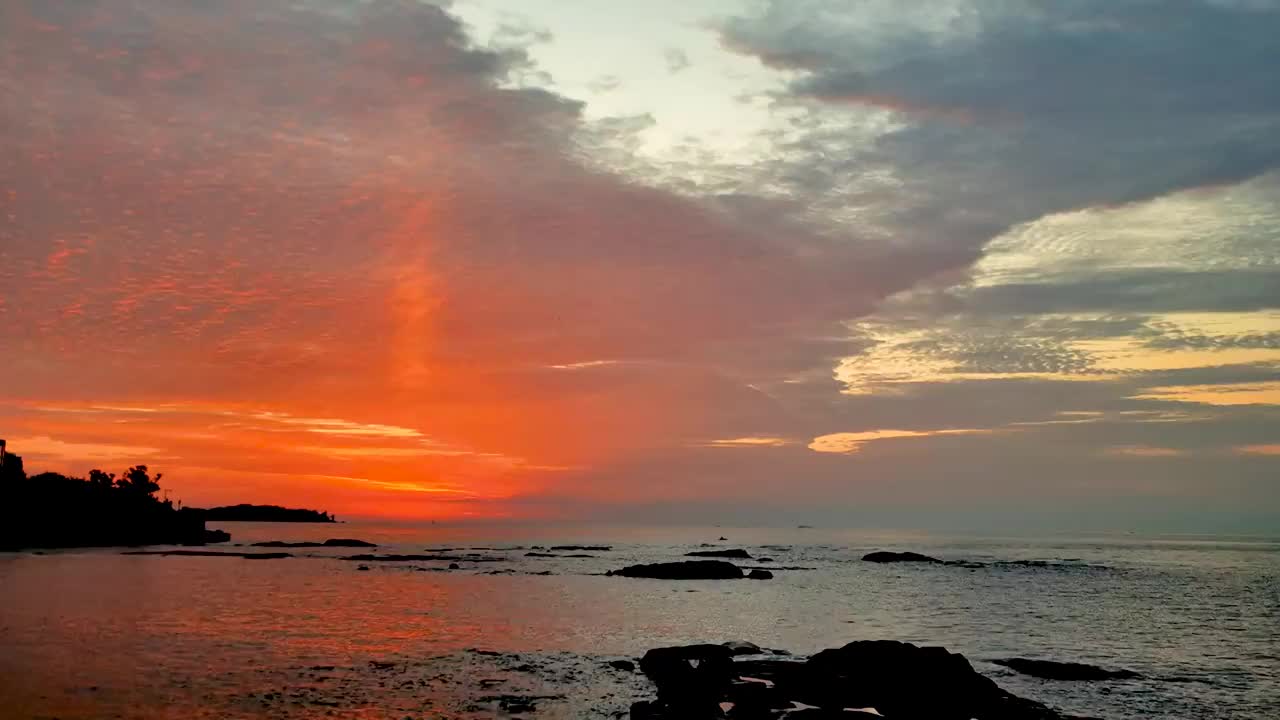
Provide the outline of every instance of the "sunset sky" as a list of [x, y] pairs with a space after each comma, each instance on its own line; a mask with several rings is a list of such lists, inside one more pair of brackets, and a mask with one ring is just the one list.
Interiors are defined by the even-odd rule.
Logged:
[[923, 4], [892, 0], [457, 0], [449, 4], [403, 0], [11, 0], [0, 8], [0, 433], [31, 471], [153, 466], [173, 495], [191, 505], [257, 502], [322, 508], [347, 517], [753, 523], [1275, 528], [1280, 512], [1280, 3], [1270, 0], [940, 0]]

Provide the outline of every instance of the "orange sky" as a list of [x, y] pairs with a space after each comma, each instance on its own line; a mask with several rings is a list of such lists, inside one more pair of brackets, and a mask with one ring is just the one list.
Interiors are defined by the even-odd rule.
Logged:
[[[780, 104], [775, 124], [721, 156], [689, 146], [673, 156], [644, 155], [641, 138], [679, 138], [680, 100], [651, 90], [693, 76], [656, 40], [652, 70], [634, 57], [617, 64], [621, 89], [599, 82], [601, 98], [559, 93], [551, 79], [585, 30], [547, 6], [545, 22], [565, 22], [561, 39], [493, 46], [451, 12], [418, 2], [344, 3], [30, 2], [0, 8], [0, 143], [0, 433], [32, 469], [79, 473], [143, 462], [166, 473], [165, 487], [190, 504], [270, 502], [362, 515], [426, 518], [562, 517], [619, 507], [819, 508], [946, 504], [960, 498], [1018, 505], [1157, 492], [1193, 505], [1206, 494], [1193, 474], [1225, 463], [1240, 470], [1240, 496], [1275, 504], [1275, 493], [1253, 483], [1275, 468], [1277, 392], [1274, 301], [1168, 310], [1056, 300], [994, 311], [963, 304], [993, 286], [1010, 294], [1077, 281], [1075, 260], [1050, 256], [1100, 228], [1181, 227], [1222, 217], [1270, 217], [1266, 189], [1238, 191], [1217, 177], [1158, 183], [1119, 198], [1025, 185], [1026, 199], [986, 198], [897, 147], [901, 126], [981, 133], [982, 115], [878, 89], [827, 96], [804, 123]], [[707, 52], [751, 66], [750, 83], [782, 93], [793, 69], [751, 60], [774, 55], [708, 29]], [[846, 122], [848, 165], [823, 168], [833, 150], [795, 159], [831, 141], [818, 120]], [[601, 116], [599, 108], [650, 102], [655, 136], [631, 136], [645, 122]], [[1127, 325], [1123, 336], [1050, 334], [1053, 322], [1093, 330], [1109, 322]], [[1058, 465], [1055, 483], [1019, 481], [1036, 462]], [[1255, 391], [1230, 409], [1220, 388], [1228, 381]], [[1177, 272], [1223, 267], [1226, 260], [1196, 256]], [[1162, 490], [1148, 482], [1177, 464], [1187, 469]], [[697, 101], [697, 126], [713, 121], [718, 105]], [[1204, 333], [1204, 348], [1172, 347], [1176, 342]], [[1174, 206], [1133, 206], [1171, 192]], [[1202, 185], [1225, 186], [1207, 195], [1176, 196]], [[1201, 237], [1235, 233], [1209, 223]], [[1250, 273], [1273, 261], [1250, 255]], [[1065, 239], [1040, 242], [1037, 227]]]

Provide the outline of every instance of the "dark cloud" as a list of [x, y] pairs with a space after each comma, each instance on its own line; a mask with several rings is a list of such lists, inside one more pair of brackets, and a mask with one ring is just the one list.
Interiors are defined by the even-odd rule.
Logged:
[[1247, 179], [1280, 165], [1280, 90], [1270, 70], [1280, 62], [1280, 7], [1200, 2], [1169, 4], [1139, 0], [1093, 0], [1065, 3], [1026, 0], [998, 3], [951, 2], [913, 9], [812, 0], [808, 2], [775, 2], [759, 17], [737, 19], [724, 25], [727, 45], [800, 72], [789, 88], [793, 100], [814, 100], [829, 108], [882, 108], [897, 111], [906, 124], [877, 138], [872, 149], [830, 159], [830, 140], [809, 135], [809, 159], [840, 178], [847, 163], [884, 168], [896, 178], [900, 208], [890, 217], [896, 227], [930, 229], [956, 243], [982, 243], [1004, 228], [1061, 210], [1138, 201], [1181, 189]]

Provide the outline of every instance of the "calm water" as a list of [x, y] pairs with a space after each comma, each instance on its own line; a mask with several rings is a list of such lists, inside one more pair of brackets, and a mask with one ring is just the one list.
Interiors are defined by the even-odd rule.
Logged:
[[[740, 638], [804, 655], [856, 639], [890, 638], [945, 646], [968, 656], [977, 668], [1011, 691], [1073, 713], [1104, 718], [1280, 718], [1280, 540], [1198, 537], [980, 538], [817, 530], [680, 529], [543, 531], [416, 528], [351, 524], [317, 526], [225, 523], [237, 543], [353, 537], [384, 543], [378, 553], [460, 548], [506, 561], [461, 563], [461, 570], [442, 571], [445, 563], [372, 564], [368, 572], [339, 557], [365, 550], [293, 550], [294, 558], [274, 561], [121, 555], [117, 550], [0, 555], [0, 712], [5, 718], [488, 717], [505, 715], [504, 695], [535, 696], [536, 717], [609, 717], [650, 692], [642, 678], [603, 667], [603, 660], [636, 656], [652, 646]], [[673, 559], [706, 541], [773, 558], [774, 581], [674, 582], [602, 577], [599, 572], [637, 562]], [[1100, 683], [1048, 682], [1020, 676], [989, 662], [1008, 655], [1068, 660], [1136, 670], [1143, 679]], [[1046, 566], [1015, 564], [976, 569], [864, 564], [858, 557], [876, 548], [917, 550], [948, 559], [1049, 562]], [[613, 544], [594, 558], [526, 558], [520, 545]]]

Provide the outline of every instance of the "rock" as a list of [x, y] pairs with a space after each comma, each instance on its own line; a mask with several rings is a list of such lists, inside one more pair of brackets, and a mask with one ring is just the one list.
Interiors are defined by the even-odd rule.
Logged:
[[995, 664], [1004, 666], [1023, 674], [1045, 679], [1072, 681], [1091, 681], [1136, 678], [1141, 676], [1137, 673], [1126, 669], [1112, 670], [1082, 663], [1066, 662], [1021, 658], [995, 659]]
[[743, 571], [731, 563], [715, 560], [701, 560], [635, 565], [606, 573], [612, 576], [677, 580], [708, 579], [743, 579]]
[[740, 559], [751, 559], [752, 557], [747, 551], [740, 549], [728, 549], [726, 550], [694, 551], [686, 553], [686, 556], [701, 557], [714, 557]]
[[359, 571], [369, 571], [370, 567], [366, 565], [361, 565], [357, 567], [358, 572]]
[[721, 536], [717, 539], [720, 541], [727, 541], [727, 537], [723, 536]]
[[729, 641], [721, 644], [729, 650], [732, 656], [753, 655], [767, 652], [757, 645], [746, 641]]
[[370, 554], [359, 554], [339, 558], [345, 560], [367, 562], [406, 562], [429, 561], [459, 561], [482, 562], [504, 562], [508, 559], [501, 557], [491, 557], [472, 555], [462, 556], [433, 554], [429, 555], [407, 554], [375, 555]]
[[460, 565], [457, 563], [450, 563], [448, 567], [449, 570], [455, 570], [460, 569]]
[[640, 669], [657, 686], [658, 702], [670, 708], [679, 708], [690, 717], [696, 717], [719, 710], [719, 704], [733, 677], [732, 651], [722, 645], [702, 644], [697, 645], [651, 649], [640, 660]]
[[603, 552], [612, 550], [612, 546], [600, 546], [578, 545], [562, 545], [558, 546], [552, 546], [549, 550], [556, 551], [594, 551]]
[[627, 672], [634, 672], [635, 668], [635, 664], [629, 660], [615, 660], [607, 662], [609, 666], [615, 669]]
[[863, 556], [862, 560], [870, 562], [881, 563], [910, 562], [930, 563], [943, 564], [942, 560], [925, 555], [913, 552], [902, 552], [876, 551]]
[[250, 546], [257, 547], [280, 548], [310, 548], [333, 547], [364, 547], [368, 548], [377, 547], [376, 544], [354, 539], [338, 538], [325, 540], [324, 542], [313, 542], [309, 541], [301, 542], [271, 541], [254, 543]]
[[747, 575], [748, 579], [759, 580], [764, 580], [773, 579], [773, 574], [770, 570], [754, 569]]
[[551, 558], [560, 557], [559, 555], [548, 553], [532, 551], [524, 553], [526, 557]]
[[224, 551], [180, 550], [161, 550], [159, 551], [127, 551], [121, 554], [126, 555], [148, 555], [171, 556], [200, 557], [232, 557], [261, 560], [286, 558], [293, 557], [288, 553], [247, 553]]
[[722, 702], [730, 720], [746, 720], [802, 717], [823, 718], [871, 717], [871, 708], [890, 720], [1063, 720], [1061, 716], [1041, 704], [1011, 695], [974, 670], [964, 657], [939, 647], [923, 647], [892, 641], [863, 641], [820, 652], [807, 661], [765, 658], [735, 659], [738, 651], [761, 650], [749, 642], [653, 649], [641, 660], [641, 668], [658, 687], [658, 699], [633, 706], [632, 718], [723, 718]]
[[203, 542], [206, 544], [213, 544], [229, 542], [231, 538], [230, 534], [221, 530], [210, 530], [206, 529], [204, 532]]
[[357, 539], [343, 538], [326, 539], [323, 544], [324, 547], [364, 547], [368, 548], [377, 547], [377, 544]]

